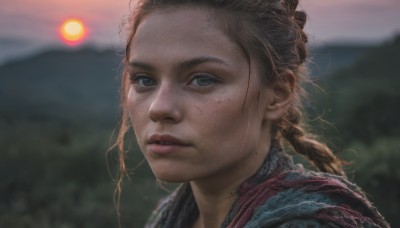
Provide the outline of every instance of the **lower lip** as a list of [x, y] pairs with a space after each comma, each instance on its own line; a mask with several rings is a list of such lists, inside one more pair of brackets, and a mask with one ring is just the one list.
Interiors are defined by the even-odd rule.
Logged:
[[155, 154], [162, 155], [166, 155], [176, 153], [186, 148], [188, 148], [188, 146], [180, 145], [168, 145], [154, 144], [150, 144], [149, 147], [150, 152]]

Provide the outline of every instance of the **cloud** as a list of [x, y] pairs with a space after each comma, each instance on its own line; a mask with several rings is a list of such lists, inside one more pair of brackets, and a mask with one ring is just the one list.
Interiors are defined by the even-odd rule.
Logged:
[[400, 1], [396, 0], [383, 0], [379, 1], [371, 0], [356, 0], [314, 1], [310, 0], [302, 2], [302, 6], [309, 16], [309, 22], [305, 29], [314, 37], [314, 41], [354, 40], [377, 41], [387, 38], [400, 31], [400, 13]]

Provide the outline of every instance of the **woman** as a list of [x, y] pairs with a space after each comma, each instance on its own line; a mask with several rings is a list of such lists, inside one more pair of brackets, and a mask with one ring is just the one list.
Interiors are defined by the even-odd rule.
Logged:
[[[341, 168], [341, 161], [335, 157], [328, 147], [306, 134], [302, 127], [300, 100], [304, 78], [304, 64], [306, 57], [306, 36], [302, 29], [306, 19], [305, 12], [296, 11], [298, 2], [294, 0], [139, 0], [136, 5], [132, 17], [132, 25], [126, 48], [126, 67], [122, 82], [123, 123], [119, 136], [121, 171], [118, 193], [122, 179], [125, 174], [123, 139], [128, 126], [132, 124], [139, 145], [155, 176], [162, 181], [182, 183], [180, 187], [162, 202], [149, 220], [148, 227], [383, 227], [389, 226], [358, 187], [347, 181]], [[308, 171], [293, 163], [290, 157], [282, 151], [283, 142], [289, 143], [297, 153], [303, 154], [313, 162], [321, 172]]]

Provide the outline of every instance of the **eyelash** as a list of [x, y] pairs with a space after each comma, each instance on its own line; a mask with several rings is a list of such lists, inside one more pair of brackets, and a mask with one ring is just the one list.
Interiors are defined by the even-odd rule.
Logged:
[[[216, 77], [210, 74], [206, 73], [195, 73], [190, 76], [188, 80], [187, 85], [199, 88], [208, 88], [218, 83], [220, 81]], [[137, 73], [139, 74], [132, 74], [130, 75], [130, 79], [131, 83], [137, 87], [139, 89], [144, 89], [152, 87], [157, 85], [157, 81], [152, 77], [146, 74], [142, 73]], [[206, 85], [199, 85], [199, 81], [198, 83], [193, 83], [197, 81], [195, 80], [201, 80], [200, 79], [207, 80], [205, 81]], [[143, 80], [148, 80], [147, 82], [143, 82]]]
[[[154, 81], [156, 80], [152, 78], [152, 77], [145, 74], [132, 74], [131, 76], [130, 74], [130, 79], [132, 84], [136, 85], [137, 87], [144, 88], [154, 86]], [[148, 86], [149, 85], [141, 85], [140, 81], [144, 79], [147, 79], [152, 80], [152, 85]]]
[[196, 73], [192, 75], [189, 81], [189, 84], [192, 85], [195, 80], [200, 79], [206, 79], [208, 84], [209, 85], [196, 85], [194, 86], [201, 87], [209, 87], [219, 82], [219, 80], [214, 76], [210, 74], [204, 73]]

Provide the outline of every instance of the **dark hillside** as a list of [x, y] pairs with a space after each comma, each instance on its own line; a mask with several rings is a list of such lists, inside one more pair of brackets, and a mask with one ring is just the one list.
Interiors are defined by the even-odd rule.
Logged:
[[312, 95], [320, 102], [316, 105], [319, 114], [324, 113], [323, 118], [335, 126], [326, 136], [330, 141], [334, 141], [336, 148], [345, 148], [343, 156], [354, 163], [348, 173], [366, 192], [393, 227], [400, 227], [400, 221], [398, 217], [400, 197], [400, 171], [399, 167], [400, 159], [400, 73], [398, 69], [400, 62], [400, 35], [394, 39], [378, 47], [372, 48], [351, 65], [336, 71], [320, 80], [321, 86], [326, 90]]
[[[6, 64], [0, 67], [0, 219], [0, 227], [118, 227], [113, 202], [113, 193], [115, 186], [108, 172], [108, 167], [113, 175], [116, 170], [113, 153], [109, 154], [107, 163], [106, 152], [112, 143], [111, 136], [117, 121], [119, 76], [121, 58], [115, 50], [97, 51], [89, 48], [75, 51], [49, 51], [21, 60]], [[141, 188], [132, 188], [132, 184], [126, 183], [124, 195], [128, 202], [121, 205], [122, 212], [135, 217], [122, 217], [122, 223], [130, 227], [135, 227], [143, 223], [159, 197], [153, 196], [157, 192], [151, 179], [147, 178], [149, 172], [145, 165], [135, 175], [136, 182]], [[129, 167], [136, 167], [142, 159], [139, 149], [133, 149], [134, 153], [129, 158]], [[128, 147], [135, 148], [135, 144], [131, 143]]]
[[310, 60], [308, 65], [310, 69], [310, 74], [311, 78], [319, 78], [336, 71], [337, 70], [351, 65], [355, 62], [367, 52], [374, 47], [370, 45], [357, 45], [343, 44], [344, 45], [335, 44], [323, 45], [325, 46], [315, 47], [311, 48], [310, 53]]
[[84, 49], [72, 52], [62, 51], [49, 51], [30, 58], [7, 64], [0, 68], [0, 105], [3, 115], [9, 115], [6, 113], [12, 113], [14, 119], [19, 116], [41, 116], [44, 118], [58, 118], [71, 120], [75, 118], [82, 119], [86, 119], [97, 118], [105, 120], [115, 120], [115, 116], [118, 100], [118, 77], [120, 73], [120, 58], [115, 51], [96, 51], [92, 49]]
[[[371, 49], [351, 66], [340, 69], [320, 80], [323, 88], [325, 88], [328, 96], [327, 100], [321, 100], [319, 107], [331, 108], [326, 117], [334, 123], [343, 137], [344, 141], [349, 142], [356, 139], [368, 143], [379, 137], [400, 136], [400, 121], [396, 114], [400, 112], [400, 73], [397, 68], [400, 62], [400, 35], [394, 39], [378, 47]], [[319, 94], [318, 97], [327, 97], [323, 94]]]
[[400, 72], [395, 70], [398, 66], [400, 62], [400, 34], [392, 40], [389, 41], [378, 47], [372, 48], [361, 57], [353, 66], [349, 68], [345, 68], [341, 71], [336, 72], [332, 77], [341, 78], [350, 75], [354, 78], [366, 79], [367, 78], [382, 78], [382, 77], [390, 79], [399, 80], [400, 78]]

